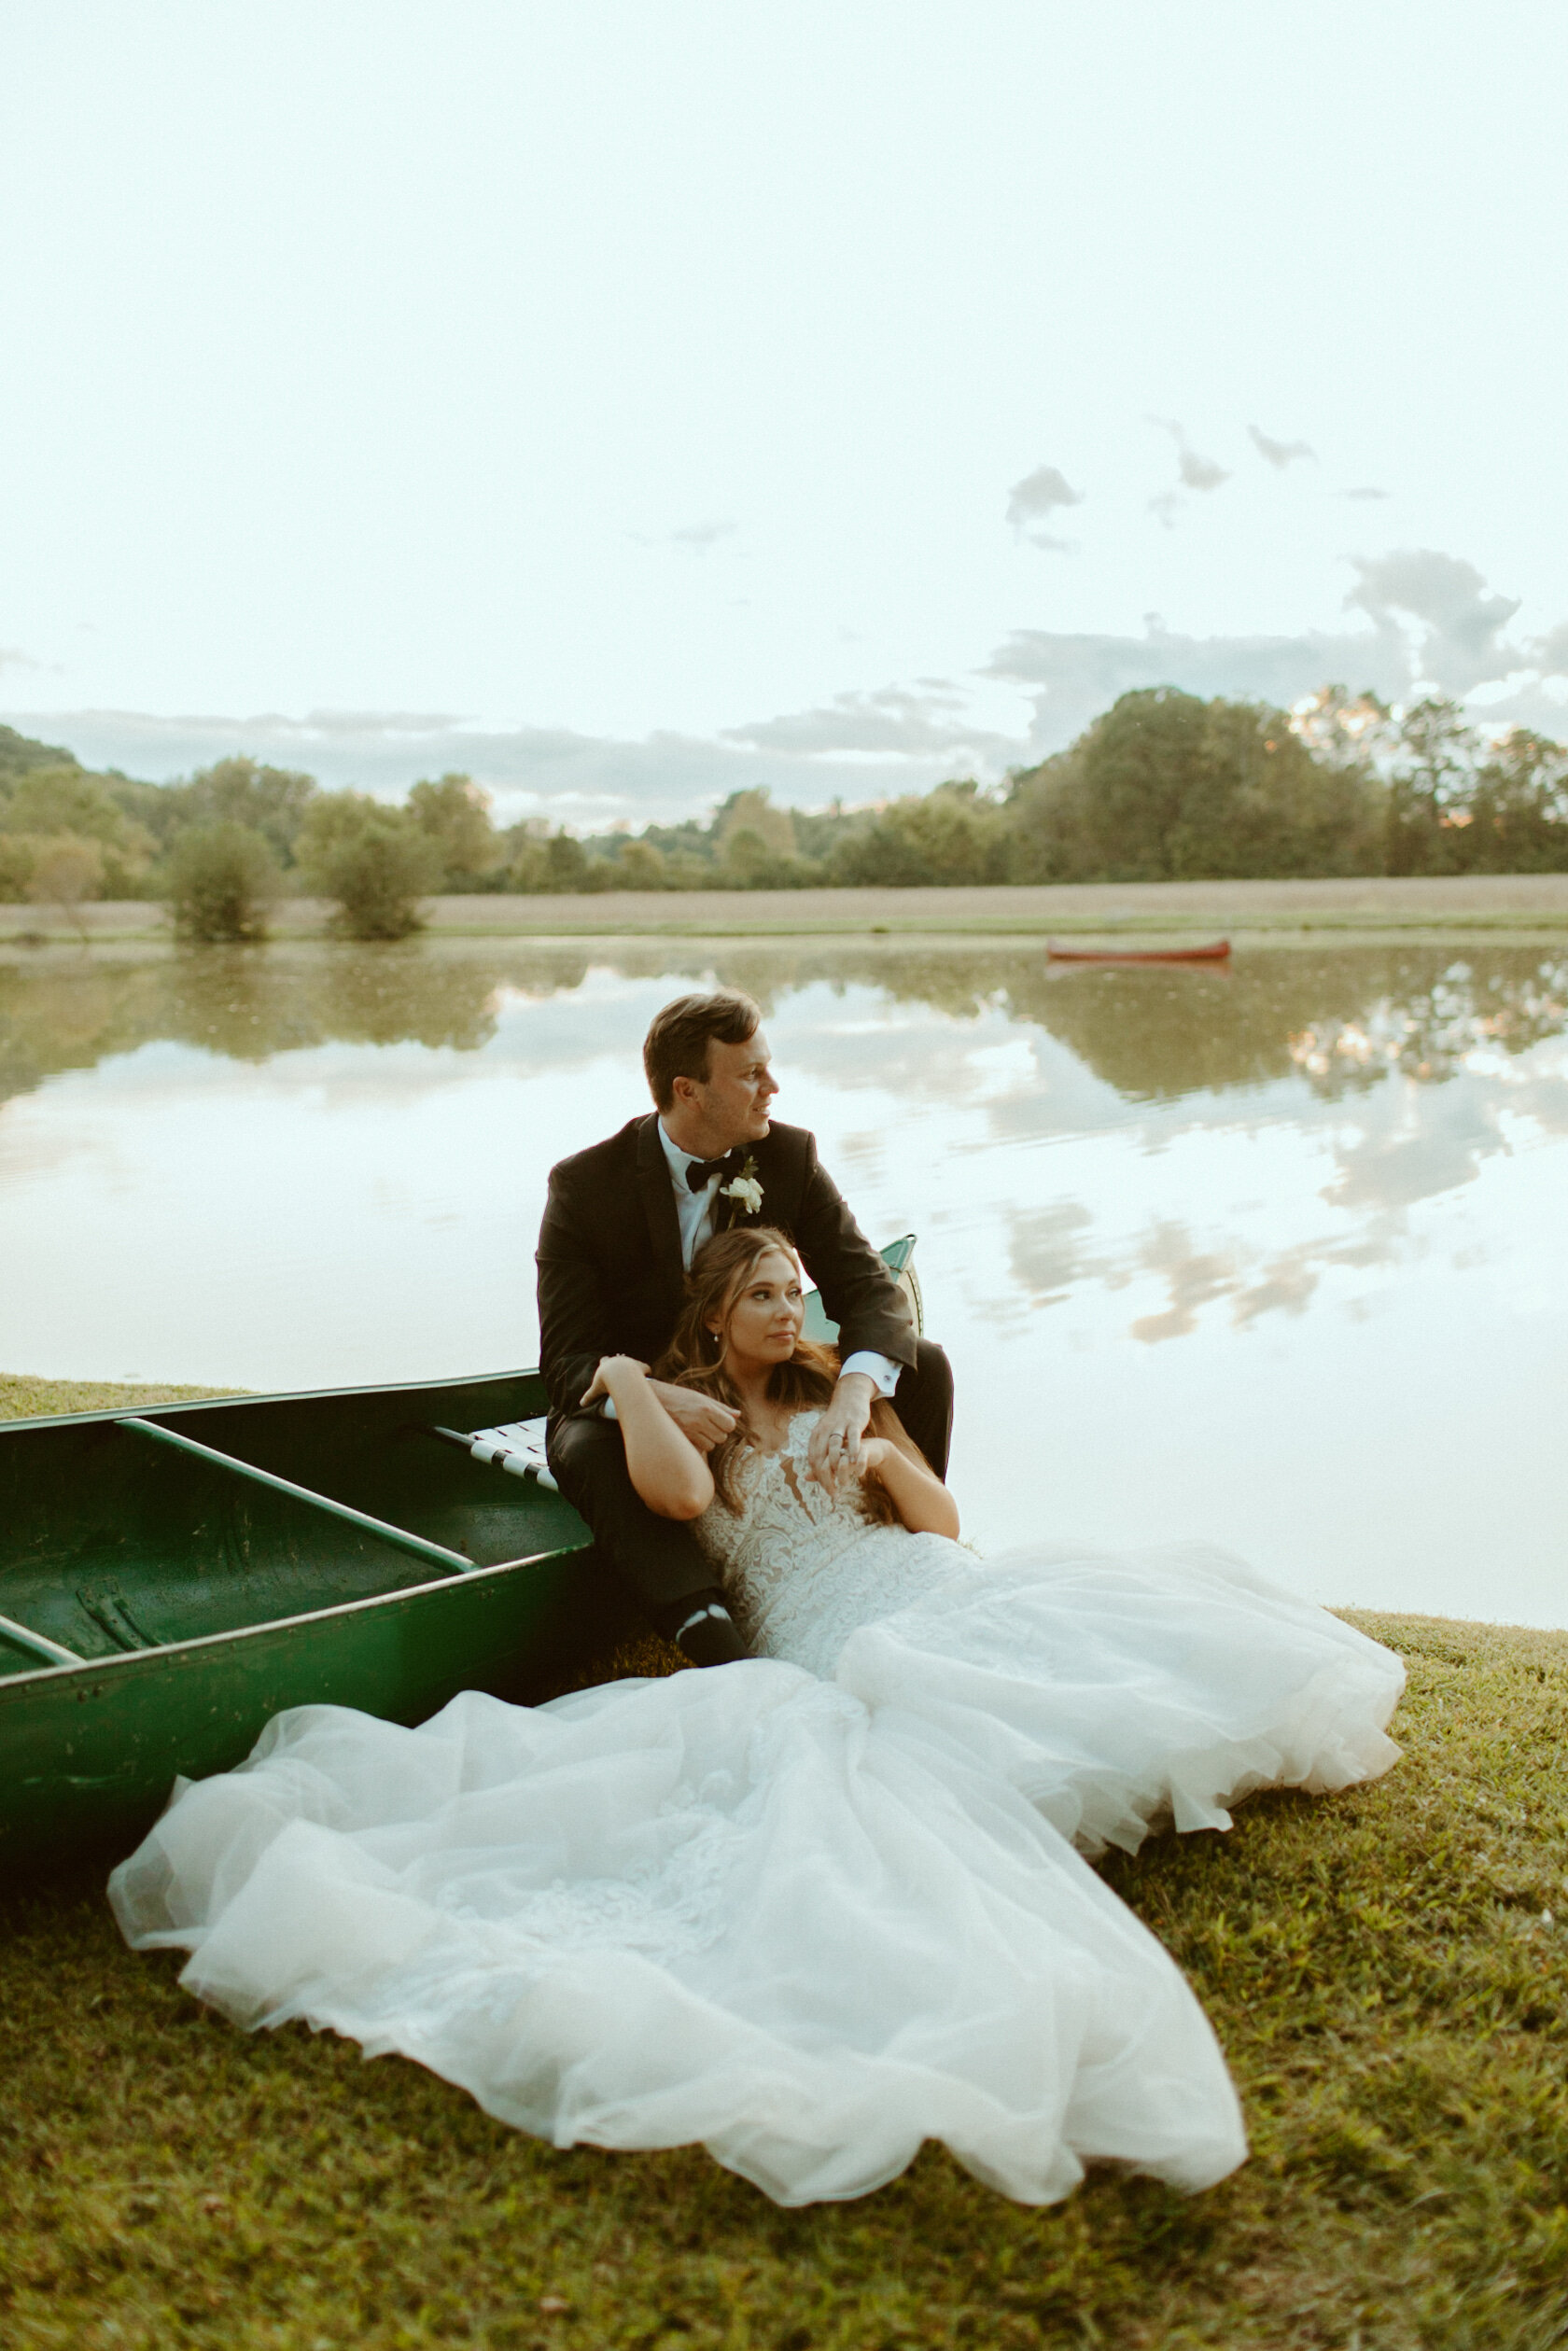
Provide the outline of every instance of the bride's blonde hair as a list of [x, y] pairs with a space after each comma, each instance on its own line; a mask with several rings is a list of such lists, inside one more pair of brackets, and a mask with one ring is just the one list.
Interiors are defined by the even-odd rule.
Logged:
[[[712, 1396], [736, 1413], [736, 1426], [707, 1457], [718, 1499], [734, 1513], [740, 1506], [735, 1476], [743, 1453], [757, 1450], [757, 1437], [747, 1420], [740, 1393], [724, 1367], [725, 1334], [738, 1297], [764, 1255], [779, 1252], [800, 1269], [800, 1260], [790, 1239], [779, 1228], [747, 1225], [712, 1237], [695, 1254], [686, 1280], [685, 1297], [669, 1344], [654, 1368], [654, 1377]], [[767, 1383], [768, 1399], [801, 1409], [825, 1405], [833, 1396], [841, 1363], [836, 1350], [801, 1335], [791, 1357], [774, 1366]], [[896, 1523], [897, 1514], [879, 1480], [864, 1481], [861, 1494], [866, 1517], [880, 1523]], [[912, 1444], [890, 1406], [879, 1397], [872, 1406], [872, 1429], [913, 1452]]]

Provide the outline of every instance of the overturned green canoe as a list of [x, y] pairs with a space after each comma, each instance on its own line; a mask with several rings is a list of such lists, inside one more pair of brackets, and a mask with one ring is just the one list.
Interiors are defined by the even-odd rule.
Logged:
[[[0, 1882], [13, 1865], [105, 1842], [133, 1843], [162, 1808], [174, 1779], [233, 1768], [277, 1711], [315, 1701], [352, 1706], [403, 1723], [420, 1722], [466, 1687], [520, 1700], [542, 1695], [638, 1623], [623, 1588], [595, 1558], [585, 1525], [563, 1497], [533, 1475], [511, 1476], [440, 1437], [537, 1420], [548, 1404], [539, 1374], [525, 1371], [450, 1382], [226, 1399], [0, 1423]], [[916, 1301], [910, 1238], [882, 1252]], [[807, 1325], [819, 1336], [833, 1332], [813, 1297]]]

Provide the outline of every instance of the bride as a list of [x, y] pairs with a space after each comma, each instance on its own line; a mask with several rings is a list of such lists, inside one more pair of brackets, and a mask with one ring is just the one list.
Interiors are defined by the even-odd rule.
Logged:
[[684, 1314], [660, 1374], [722, 1398], [738, 1423], [706, 1459], [674, 1425], [631, 1358], [606, 1358], [585, 1400], [612, 1397], [637, 1490], [663, 1515], [692, 1520], [754, 1655], [728, 1667], [597, 1686], [530, 1710], [469, 1692], [416, 1730], [326, 1705], [277, 1716], [239, 1770], [177, 1787], [166, 1815], [110, 1882], [117, 1916], [133, 1945], [189, 1949], [182, 1982], [246, 2027], [301, 2019], [424, 2063], [505, 2120], [563, 2145], [651, 2148], [698, 2142], [783, 2204], [854, 2196], [887, 2182], [932, 2137], [985, 2181], [1033, 2204], [1068, 2194], [1090, 2161], [1117, 2161], [1192, 2190], [1222, 2178], [1247, 2151], [1237, 2100], [1213, 2034], [1176, 1965], [1087, 1865], [1109, 1843], [1133, 1852], [1152, 1825], [1226, 1828], [1228, 1802], [1265, 1784], [1327, 1792], [1380, 1774], [1399, 1752], [1384, 1735], [1403, 1678], [1392, 1653], [1214, 1551], [1111, 1556], [1042, 1540], [987, 1562], [960, 1544], [956, 1505], [883, 1405], [853, 1458], [817, 1480], [806, 1458], [815, 1413], [833, 1392], [835, 1359], [802, 1337], [801, 1268], [782, 1233], [744, 1227], [711, 1239], [693, 1262]]

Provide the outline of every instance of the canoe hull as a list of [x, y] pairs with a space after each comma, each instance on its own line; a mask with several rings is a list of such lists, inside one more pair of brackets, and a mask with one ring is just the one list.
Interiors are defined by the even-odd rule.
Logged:
[[424, 1720], [463, 1689], [478, 1688], [512, 1700], [528, 1698], [592, 1648], [612, 1645], [635, 1622], [623, 1596], [586, 1549], [520, 1566], [496, 1568], [296, 1618], [161, 1649], [31, 1673], [0, 1684], [0, 1881], [18, 1866], [115, 1845], [128, 1851], [161, 1811], [176, 1775], [198, 1778], [242, 1762], [269, 1719], [286, 1708], [308, 1704], [349, 1705], [409, 1725]]
[[239, 1764], [273, 1714], [302, 1703], [339, 1703], [413, 1724], [468, 1687], [525, 1699], [560, 1686], [582, 1659], [621, 1641], [638, 1622], [623, 1588], [596, 1560], [584, 1525], [561, 1496], [478, 1463], [425, 1434], [432, 1421], [470, 1428], [541, 1413], [545, 1395], [536, 1372], [441, 1384], [180, 1404], [139, 1415], [473, 1560], [448, 1572], [263, 1485], [166, 1448], [110, 1412], [0, 1425], [0, 1612], [79, 1656], [81, 1663], [49, 1667], [0, 1644], [0, 1882], [16, 1866], [135, 1840], [163, 1806], [175, 1775], [197, 1777]]
[[1114, 949], [1090, 949], [1068, 947], [1053, 940], [1047, 942], [1047, 959], [1053, 962], [1081, 964], [1121, 964], [1213, 963], [1227, 960], [1232, 950], [1228, 939], [1189, 948]]

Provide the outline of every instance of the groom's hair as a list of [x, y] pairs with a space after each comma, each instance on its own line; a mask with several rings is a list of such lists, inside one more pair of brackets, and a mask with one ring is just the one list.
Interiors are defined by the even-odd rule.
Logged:
[[690, 994], [672, 1001], [659, 1011], [648, 1030], [643, 1048], [644, 1070], [656, 1106], [661, 1112], [672, 1106], [675, 1078], [681, 1075], [700, 1084], [707, 1079], [710, 1043], [745, 1043], [755, 1034], [761, 1020], [760, 1007], [748, 996], [738, 991], [721, 991], [707, 994]]

